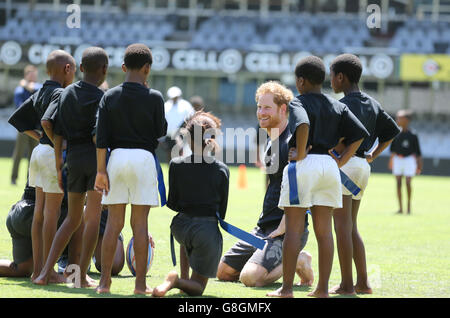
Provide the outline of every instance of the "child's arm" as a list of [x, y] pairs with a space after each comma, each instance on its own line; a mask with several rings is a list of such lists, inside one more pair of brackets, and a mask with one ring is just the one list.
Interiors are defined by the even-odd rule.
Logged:
[[42, 136], [42, 133], [41, 133], [36, 130], [27, 130], [23, 132], [23, 133], [32, 138], [36, 140], [37, 141], [39, 141]]
[[[45, 133], [53, 143], [55, 143], [54, 138], [54, 123], [56, 120], [58, 112], [58, 110], [62, 89], [56, 89], [52, 94], [51, 101], [40, 121], [41, 125], [44, 130]], [[60, 135], [62, 135], [59, 130]]]
[[355, 154], [362, 142], [363, 142], [364, 138], [358, 139], [360, 140], [355, 141], [346, 147], [339, 157], [336, 156], [332, 151], [333, 150], [329, 150], [329, 153], [334, 159], [337, 163], [339, 168], [340, 168], [346, 164], [351, 157]]
[[168, 125], [166, 120], [165, 113], [164, 100], [162, 96], [160, 97], [159, 104], [155, 109], [155, 130], [156, 138], [159, 138], [167, 135], [167, 127]]
[[[370, 153], [366, 155], [366, 160], [370, 163], [374, 161], [379, 155], [380, 154], [392, 143], [393, 139], [379, 143], [375, 149]], [[392, 158], [392, 155], [391, 156]]]
[[289, 154], [289, 161], [296, 161], [303, 160], [306, 156], [311, 147], [311, 145], [307, 150], [306, 146], [308, 141], [309, 133], [309, 125], [305, 123], [303, 123], [298, 126], [295, 132], [296, 138], [296, 147], [294, 152], [291, 147]]
[[274, 238], [283, 235], [285, 232], [285, 214], [283, 214], [283, 216], [277, 228], [272, 232], [268, 235], [268, 238]]
[[345, 106], [341, 114], [341, 122], [339, 140], [343, 137], [345, 138], [346, 142], [345, 141], [346, 146], [342, 152], [339, 157], [334, 154], [332, 149], [329, 150], [329, 153], [332, 157], [337, 163], [339, 168], [346, 164], [350, 159], [356, 152], [364, 140], [369, 134], [367, 130], [357, 117], [353, 114], [347, 106]]
[[37, 114], [34, 108], [34, 99], [35, 95], [32, 95], [17, 108], [8, 120], [9, 125], [10, 124], [20, 132], [22, 132], [34, 139], [39, 140], [42, 136], [34, 130], [40, 129], [40, 119]]
[[416, 156], [416, 161], [417, 165], [416, 174], [420, 174], [422, 172], [423, 164], [423, 160], [422, 158], [420, 146], [418, 136], [417, 138], [417, 134], [415, 137], [416, 149], [415, 158]]
[[62, 173], [63, 159], [62, 155], [63, 143], [63, 137], [59, 135], [55, 134], [54, 136], [54, 140], [53, 141], [55, 154], [56, 168], [58, 180], [58, 184], [61, 190], [64, 191], [64, 189], [62, 179]]
[[371, 153], [367, 154], [366, 159], [369, 163], [373, 162], [387, 147], [391, 145], [396, 136], [400, 133], [400, 129], [393, 118], [388, 115], [380, 106], [380, 110], [377, 117], [375, 130], [375, 134], [378, 138], [379, 142], [377, 146]]
[[109, 181], [106, 169], [106, 159], [107, 149], [105, 148], [97, 148], [97, 173], [95, 181], [95, 187], [94, 187], [98, 192], [103, 193], [103, 192], [107, 195], [109, 191]]
[[225, 168], [221, 168], [221, 172], [223, 172], [222, 182], [221, 189], [221, 200], [218, 213], [223, 220], [225, 217], [226, 212], [228, 203], [229, 189], [229, 179], [230, 175], [228, 167], [223, 167]]
[[53, 124], [48, 120], [41, 120], [41, 125], [44, 130], [45, 133], [49, 138], [52, 142], [53, 144], [55, 143], [54, 139], [53, 128]]
[[423, 160], [422, 156], [418, 155], [420, 156], [416, 156], [416, 161], [417, 165], [416, 174], [421, 174], [423, 167]]
[[391, 153], [388, 164], [388, 169], [392, 171], [393, 167], [393, 159], [395, 155], [395, 153]]

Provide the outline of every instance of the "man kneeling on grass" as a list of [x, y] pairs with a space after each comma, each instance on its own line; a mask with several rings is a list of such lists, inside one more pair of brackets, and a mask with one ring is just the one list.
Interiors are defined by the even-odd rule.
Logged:
[[[263, 250], [259, 250], [244, 241], [237, 242], [223, 257], [219, 265], [217, 274], [218, 280], [229, 281], [235, 281], [239, 280], [248, 287], [261, 287], [277, 281], [282, 275], [282, 248], [285, 230], [284, 213], [278, 206], [284, 167], [288, 164], [288, 144], [291, 134], [287, 127], [288, 121], [288, 104], [293, 98], [293, 93], [287, 88], [276, 82], [268, 82], [261, 85], [256, 92], [257, 116], [260, 127], [266, 130], [270, 138], [265, 149], [264, 164], [270, 180], [264, 199], [263, 209], [253, 234], [268, 241]], [[314, 280], [311, 265], [311, 255], [305, 251], [301, 251], [307, 243], [308, 235], [308, 222], [306, 213], [304, 233], [301, 239], [301, 249], [297, 262], [297, 273], [301, 280], [300, 285], [311, 286]]]

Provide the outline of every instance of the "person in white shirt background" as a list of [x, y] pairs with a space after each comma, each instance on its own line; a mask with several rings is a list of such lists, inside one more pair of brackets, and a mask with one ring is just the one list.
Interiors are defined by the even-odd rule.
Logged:
[[[167, 91], [167, 97], [168, 99], [165, 103], [165, 114], [166, 120], [168, 124], [167, 130], [167, 134], [163, 142], [164, 148], [167, 151], [169, 160], [174, 156], [171, 153], [173, 148], [176, 144], [180, 145], [181, 140], [177, 138], [177, 134], [180, 128], [184, 123], [187, 118], [193, 115], [196, 112], [190, 102], [182, 98], [182, 90], [176, 86], [172, 86]], [[179, 155], [183, 154], [188, 156], [189, 149], [188, 145], [182, 146], [182, 150], [177, 153]]]

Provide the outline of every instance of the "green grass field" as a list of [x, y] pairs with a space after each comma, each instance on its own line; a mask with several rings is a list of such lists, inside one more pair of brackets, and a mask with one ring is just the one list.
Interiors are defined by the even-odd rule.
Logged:
[[[397, 206], [394, 180], [391, 175], [381, 174], [374, 174], [371, 178], [361, 206], [359, 221], [359, 228], [365, 242], [369, 276], [375, 294], [361, 297], [450, 297], [450, 291], [450, 178], [421, 176], [417, 177], [413, 180], [413, 206], [412, 215], [396, 215]], [[245, 230], [251, 230], [255, 225], [261, 211], [264, 192], [264, 176], [255, 168], [247, 168], [248, 188], [242, 191], [237, 188], [237, 169], [232, 166], [227, 221]], [[174, 213], [165, 207], [151, 210], [149, 218], [149, 229], [156, 243], [155, 258], [147, 280], [149, 286], [153, 287], [162, 282], [167, 272], [173, 269], [170, 255], [169, 240], [169, 226]], [[21, 196], [25, 184], [26, 164], [23, 160], [17, 186], [10, 185], [10, 174], [12, 163], [11, 159], [1, 158], [0, 166], [0, 259], [12, 259], [12, 250], [10, 237], [5, 224], [6, 217], [10, 208]], [[54, 285], [38, 287], [30, 283], [29, 279], [0, 278], [0, 297], [21, 297], [28, 298], [51, 297], [107, 297], [97, 295], [94, 290], [69, 288], [64, 285]], [[272, 285], [262, 288], [246, 288], [242, 283], [224, 283], [212, 278], [208, 284], [203, 297], [229, 297], [252, 298], [265, 297], [266, 293], [280, 287], [281, 279]], [[113, 279], [110, 297], [133, 297], [134, 278], [125, 266], [119, 277]], [[313, 255], [313, 270], [317, 276], [317, 246], [311, 224], [309, 241], [305, 249]], [[330, 283], [330, 287], [339, 283], [340, 279], [338, 258], [336, 248]], [[223, 248], [224, 252], [236, 242], [235, 238], [223, 231], [224, 244]], [[294, 297], [304, 298], [312, 288], [296, 287], [294, 291]], [[131, 229], [128, 221], [123, 231], [126, 245], [131, 237]], [[168, 292], [168, 297], [187, 297], [176, 290]], [[92, 278], [99, 279], [99, 275], [93, 266]], [[167, 172], [165, 164], [162, 169]]]

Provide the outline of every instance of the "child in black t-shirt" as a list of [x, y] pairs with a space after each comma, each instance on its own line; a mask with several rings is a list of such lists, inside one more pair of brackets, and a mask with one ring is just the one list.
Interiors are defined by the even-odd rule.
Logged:
[[[281, 288], [267, 295], [275, 297], [293, 297], [292, 285], [295, 273], [296, 262], [300, 246], [300, 238], [304, 229], [305, 212], [311, 208], [314, 230], [318, 244], [319, 256], [319, 279], [316, 289], [307, 296], [328, 297], [328, 283], [332, 267], [334, 247], [332, 232], [332, 209], [342, 207], [342, 193], [340, 175], [338, 168], [344, 165], [356, 151], [368, 133], [361, 123], [350, 111], [347, 106], [328, 96], [321, 93], [322, 84], [325, 78], [325, 68], [321, 59], [311, 55], [299, 61], [295, 70], [297, 88], [300, 94], [290, 103], [289, 118], [289, 127], [293, 136], [289, 142], [290, 149], [289, 156], [290, 163], [284, 170], [279, 206], [285, 210], [286, 230], [283, 246], [283, 284]], [[342, 153], [341, 158], [332, 158], [329, 154], [330, 150], [337, 145], [341, 138], [347, 138], [349, 143]]]
[[47, 284], [50, 270], [54, 265], [75, 232], [81, 224], [84, 211], [84, 225], [82, 237], [80, 266], [81, 272], [80, 287], [92, 287], [96, 286], [95, 282], [86, 275], [97, 242], [101, 211], [101, 194], [94, 190], [94, 185], [97, 165], [96, 158], [96, 149], [92, 134], [94, 130], [99, 103], [103, 95], [103, 91], [97, 88], [105, 81], [108, 65], [108, 54], [100, 47], [89, 47], [83, 53], [80, 69], [83, 73], [83, 80], [70, 85], [62, 92], [59, 100], [52, 104], [47, 111], [52, 112], [52, 105], [55, 110], [53, 115], [46, 113], [47, 117], [54, 117], [53, 137], [55, 150], [55, 159], [60, 188], [62, 189], [62, 151], [63, 139], [67, 140], [67, 156], [68, 178], [67, 182], [68, 200], [68, 215], [64, 222], [57, 232], [44, 268], [35, 283], [40, 284]]
[[[171, 225], [171, 233], [180, 244], [180, 259], [187, 258], [188, 262], [181, 261], [181, 279], [175, 270], [168, 274], [164, 282], [153, 290], [153, 296], [163, 297], [171, 288], [177, 288], [192, 296], [198, 296], [202, 295], [209, 278], [215, 278], [222, 251], [222, 236], [219, 230], [216, 212], [224, 219], [227, 207], [229, 184], [229, 171], [226, 165], [207, 154], [208, 150], [212, 150], [211, 145], [216, 145], [207, 135], [211, 130], [220, 129], [220, 120], [209, 113], [198, 111], [187, 121], [185, 130], [189, 133], [187, 138], [193, 152], [192, 156], [174, 158], [170, 163], [169, 170], [169, 195], [167, 204], [169, 208], [179, 213], [173, 218]], [[190, 279], [188, 275], [190, 266], [193, 270]]]
[[[34, 148], [30, 159], [29, 170], [29, 185], [36, 188], [36, 198], [32, 228], [33, 260], [33, 273], [31, 280], [35, 280], [39, 274], [47, 258], [57, 227], [57, 221], [59, 216], [61, 203], [63, 199], [63, 191], [58, 187], [57, 174], [54, 161], [55, 159], [52, 138], [42, 131], [45, 124], [45, 113], [51, 102], [58, 99], [63, 88], [73, 82], [76, 66], [74, 58], [66, 52], [61, 50], [55, 50], [48, 55], [46, 63], [47, 74], [51, 78], [45, 82], [42, 87], [23, 103], [10, 117], [9, 122], [18, 130], [39, 141], [39, 145]], [[60, 282], [64, 280], [53, 271], [51, 273], [50, 282]]]
[[[357, 56], [350, 54], [342, 54], [334, 59], [330, 67], [332, 89], [337, 93], [344, 92], [345, 96], [340, 101], [345, 104], [367, 129], [370, 135], [363, 142], [354, 155], [341, 169], [361, 190], [356, 196], [342, 186], [343, 198], [343, 207], [333, 211], [334, 226], [336, 234], [338, 252], [341, 270], [341, 283], [330, 290], [330, 293], [346, 294], [363, 293], [368, 294], [372, 293], [367, 277], [365, 250], [363, 242], [357, 227], [357, 216], [362, 196], [367, 185], [370, 174], [370, 163], [390, 144], [395, 136], [399, 133], [399, 129], [395, 122], [381, 107], [377, 101], [365, 93], [359, 90], [358, 83], [362, 73], [362, 65]], [[353, 285], [352, 268], [354, 258], [357, 274], [356, 286]], [[369, 154], [368, 152], [374, 144], [378, 137], [378, 144]], [[346, 142], [336, 147], [338, 154]]]
[[396, 213], [403, 214], [402, 193], [402, 180], [404, 175], [406, 181], [407, 195], [407, 213], [411, 214], [411, 200], [412, 188], [411, 183], [412, 177], [421, 173], [423, 166], [423, 161], [418, 136], [408, 127], [411, 119], [411, 113], [405, 110], [401, 110], [397, 112], [397, 122], [402, 130], [398, 136], [394, 140], [391, 145], [391, 154], [389, 164], [389, 168], [393, 173], [396, 178], [397, 184], [397, 194], [399, 205], [399, 211]]
[[[151, 207], [159, 206], [158, 192], [157, 162], [154, 153], [158, 143], [157, 139], [166, 135], [167, 125], [164, 113], [164, 101], [160, 92], [144, 86], [152, 65], [152, 55], [150, 49], [142, 44], [132, 44], [126, 48], [122, 69], [126, 74], [125, 82], [107, 91], [100, 102], [97, 123], [96, 145], [97, 149], [97, 174], [94, 187], [99, 191], [104, 192], [102, 204], [108, 205], [109, 213], [107, 225], [103, 240], [102, 253], [102, 273], [99, 286], [97, 288], [97, 293], [109, 293], [111, 284], [111, 269], [115, 248], [115, 243], [124, 225], [126, 204], [131, 204], [131, 226], [133, 231], [136, 266], [135, 294], [148, 294], [153, 291], [146, 284], [146, 275], [149, 239], [147, 218]], [[111, 153], [107, 167], [106, 162], [107, 147], [111, 149]]]

